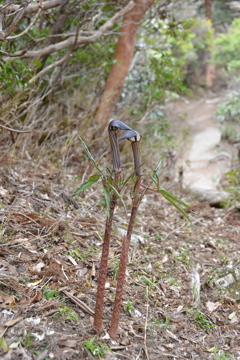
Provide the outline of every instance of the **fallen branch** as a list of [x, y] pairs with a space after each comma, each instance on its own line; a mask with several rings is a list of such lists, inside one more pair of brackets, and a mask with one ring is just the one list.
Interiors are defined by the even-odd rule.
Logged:
[[84, 311], [88, 313], [89, 315], [94, 316], [94, 312], [83, 302], [75, 296], [71, 294], [65, 290], [61, 290], [62, 292], [74, 302]]

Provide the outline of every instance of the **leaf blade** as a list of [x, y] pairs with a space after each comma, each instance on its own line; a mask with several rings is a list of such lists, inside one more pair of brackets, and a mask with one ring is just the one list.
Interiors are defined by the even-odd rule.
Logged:
[[107, 216], [109, 219], [110, 215], [110, 196], [108, 191], [105, 185], [104, 184], [103, 182], [103, 191], [106, 204], [107, 212]]
[[120, 200], [127, 214], [127, 211], [126, 206], [122, 197], [118, 191], [113, 185], [109, 184], [108, 184], [113, 191]]
[[91, 154], [87, 146], [81, 137], [76, 133], [76, 134], [78, 137], [83, 147], [85, 152], [89, 159], [94, 165], [97, 170], [101, 173], [102, 176], [103, 174], [100, 168]]
[[95, 183], [98, 181], [101, 176], [100, 174], [96, 174], [96, 175], [91, 176], [87, 181], [83, 183], [80, 187], [75, 190], [74, 195], [80, 194], [80, 193], [89, 188]]
[[186, 213], [172, 198], [166, 194], [168, 192], [161, 192], [159, 191], [160, 194], [167, 200], [182, 214], [190, 223], [192, 222], [188, 215]]

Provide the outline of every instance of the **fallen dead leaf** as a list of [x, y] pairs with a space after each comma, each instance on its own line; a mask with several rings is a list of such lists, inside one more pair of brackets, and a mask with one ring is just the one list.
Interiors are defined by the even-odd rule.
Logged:
[[58, 342], [59, 345], [72, 348], [75, 348], [77, 344], [77, 340], [64, 339], [60, 339]]
[[3, 325], [9, 327], [10, 327], [14, 325], [23, 319], [23, 317], [18, 317], [20, 318], [13, 319], [9, 321], [8, 321]]
[[41, 291], [36, 291], [36, 293], [34, 297], [30, 300], [30, 304], [36, 303], [37, 302], [41, 300], [42, 299], [42, 295]]
[[29, 287], [33, 287], [36, 286], [40, 283], [41, 283], [43, 279], [39, 279], [41, 280], [31, 283], [29, 283], [25, 284]]
[[3, 349], [6, 353], [8, 350], [8, 346], [4, 337], [2, 337], [4, 336], [0, 337], [0, 349]]
[[220, 302], [214, 302], [216, 303], [209, 301], [206, 303], [206, 306], [209, 312], [212, 312], [218, 308], [221, 304]]
[[231, 313], [228, 318], [231, 320], [236, 316], [236, 311], [235, 311]]
[[31, 270], [32, 271], [41, 272], [41, 270], [45, 265], [42, 261], [38, 263], [34, 266], [30, 268]]

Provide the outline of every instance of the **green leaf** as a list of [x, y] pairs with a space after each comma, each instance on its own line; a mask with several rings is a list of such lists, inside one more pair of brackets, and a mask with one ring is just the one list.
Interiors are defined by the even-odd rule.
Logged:
[[153, 173], [153, 176], [157, 176], [158, 175], [160, 170], [162, 166], [162, 158], [159, 163], [155, 169]]
[[133, 177], [134, 174], [135, 176], [136, 171], [144, 164], [145, 164], [146, 161], [145, 161], [142, 163], [135, 169], [134, 170], [128, 177], [124, 180], [123, 181], [121, 184], [123, 186], [125, 186], [129, 180]]
[[82, 260], [85, 260], [83, 258], [81, 249], [77, 248], [75, 249], [74, 249], [73, 253], [79, 258]]
[[43, 65], [42, 62], [38, 61], [33, 61], [33, 64], [38, 67]]
[[113, 185], [109, 184], [108, 184], [110, 187], [120, 200], [126, 212], [127, 212], [127, 210], [124, 202], [122, 197], [118, 191]]
[[87, 145], [85, 143], [82, 139], [78, 134], [76, 134], [78, 137], [87, 155], [89, 159], [94, 165], [97, 170], [101, 173], [102, 176], [103, 174], [101, 170], [97, 164], [93, 157], [88, 149]]
[[48, 289], [43, 293], [43, 297], [47, 300], [51, 299], [52, 297], [53, 299], [57, 291], [56, 289]]
[[88, 181], [87, 181], [80, 186], [80, 187], [76, 189], [74, 194], [78, 194], [89, 188], [95, 183], [98, 181], [101, 176], [100, 174], [95, 174], [97, 175], [94, 175], [90, 177], [89, 177]]
[[184, 202], [180, 199], [178, 198], [174, 195], [170, 193], [163, 189], [160, 189], [159, 191], [164, 197], [164, 194], [168, 197], [172, 199], [174, 201], [175, 201], [179, 203], [185, 207], [189, 209], [190, 209], [190, 206]]
[[0, 337], [0, 349], [3, 349], [6, 353], [8, 350], [8, 346], [4, 337], [2, 337], [4, 336]]
[[[191, 220], [184, 210], [172, 199], [176, 197], [166, 191], [160, 190], [159, 189], [159, 193], [175, 207], [178, 211], [182, 213], [183, 216], [190, 222], [191, 222]], [[181, 199], [175, 198], [178, 199], [178, 203], [179, 202], [188, 208], [189, 208], [189, 205], [186, 204], [180, 200]]]
[[134, 168], [134, 171], [124, 180], [123, 181], [121, 184], [123, 186], [125, 186], [128, 182], [135, 174], [136, 170]]
[[156, 185], [159, 190], [159, 179], [158, 174], [162, 166], [162, 159], [161, 159], [157, 166], [154, 170], [152, 175], [150, 175], [153, 181]]
[[107, 212], [107, 216], [109, 219], [110, 215], [110, 196], [108, 191], [105, 185], [103, 183], [103, 190], [106, 204]]
[[150, 174], [151, 178], [159, 190], [159, 177], [155, 175], [151, 175]]

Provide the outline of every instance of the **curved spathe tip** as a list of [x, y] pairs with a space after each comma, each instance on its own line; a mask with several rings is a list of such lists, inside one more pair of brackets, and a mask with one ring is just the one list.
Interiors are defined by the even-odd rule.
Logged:
[[140, 141], [142, 137], [138, 132], [131, 129], [131, 130], [124, 134], [120, 139], [127, 139], [132, 142], [136, 142]]
[[122, 130], [132, 130], [131, 128], [121, 121], [116, 119], [112, 119], [112, 121], [111, 119], [108, 125], [108, 130], [111, 131], [115, 131], [119, 129]]

